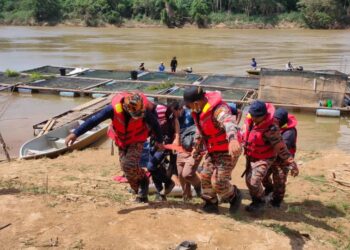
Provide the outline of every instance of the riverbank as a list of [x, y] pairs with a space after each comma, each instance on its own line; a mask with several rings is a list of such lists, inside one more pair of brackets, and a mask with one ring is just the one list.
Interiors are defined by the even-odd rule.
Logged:
[[[296, 178], [289, 177], [286, 200], [280, 209], [267, 208], [263, 214], [253, 217], [246, 213], [243, 206], [235, 216], [229, 215], [227, 203], [220, 205], [220, 215], [208, 215], [200, 212], [201, 202], [198, 198], [190, 203], [184, 203], [179, 199], [170, 198], [168, 202], [154, 203], [152, 195], [150, 204], [139, 205], [132, 202], [132, 196], [127, 190], [129, 185], [113, 182], [111, 177], [122, 174], [116, 156], [111, 156], [109, 149], [95, 149], [74, 152], [54, 159], [46, 159], [0, 163], [0, 227], [9, 225], [1, 231], [1, 246], [6, 249], [16, 249], [26, 247], [45, 247], [101, 249], [174, 249], [176, 245], [185, 240], [194, 240], [200, 249], [229, 249], [233, 246], [238, 249], [347, 249], [350, 245], [350, 208], [349, 191], [332, 181], [332, 171], [342, 169], [349, 166], [350, 156], [340, 150], [326, 151], [298, 151], [297, 160], [300, 164], [300, 176]], [[244, 191], [243, 205], [247, 205], [250, 201], [244, 181], [239, 177], [244, 168], [244, 160], [242, 156], [233, 173], [233, 182]]]

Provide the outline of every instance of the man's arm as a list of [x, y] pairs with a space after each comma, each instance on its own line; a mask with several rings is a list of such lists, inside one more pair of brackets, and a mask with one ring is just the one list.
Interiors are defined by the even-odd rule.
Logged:
[[295, 142], [296, 133], [295, 129], [289, 129], [283, 133], [282, 136], [283, 140], [285, 143], [288, 149], [289, 150], [296, 147]]
[[73, 144], [79, 136], [98, 125], [100, 123], [108, 119], [113, 119], [114, 113], [112, 105], [109, 105], [100, 111], [95, 115], [88, 119], [81, 125], [66, 137], [65, 142], [66, 145], [69, 146]]
[[231, 110], [227, 105], [224, 104], [220, 105], [214, 110], [214, 115], [213, 113], [214, 118], [220, 127], [221, 127], [225, 130], [226, 134], [227, 141], [229, 142], [228, 148], [228, 152], [231, 156], [232, 157], [237, 157], [241, 154], [242, 150], [242, 148], [239, 142], [237, 137], [238, 129], [236, 122], [236, 116], [232, 115], [232, 111]]
[[80, 136], [89, 130], [93, 128], [99, 124], [100, 123], [108, 119], [113, 119], [114, 113], [112, 105], [109, 105], [103, 109], [88, 119], [81, 125], [76, 129], [75, 129], [73, 133], [78, 137]]
[[264, 133], [263, 138], [270, 143], [274, 150], [277, 155], [284, 161], [286, 161], [292, 157], [285, 143], [282, 138], [280, 130], [277, 125], [271, 125], [268, 130]]
[[156, 142], [161, 143], [163, 143], [163, 137], [162, 133], [158, 120], [156, 116], [152, 111], [148, 110], [146, 110], [145, 113], [145, 121], [146, 123], [152, 131], [154, 133]]
[[233, 139], [237, 139], [237, 134], [238, 128], [235, 122], [236, 118], [232, 113], [229, 107], [223, 104], [221, 105], [220, 105], [214, 110], [214, 114], [213, 115], [215, 120], [219, 126], [225, 130], [227, 139], [229, 141]]

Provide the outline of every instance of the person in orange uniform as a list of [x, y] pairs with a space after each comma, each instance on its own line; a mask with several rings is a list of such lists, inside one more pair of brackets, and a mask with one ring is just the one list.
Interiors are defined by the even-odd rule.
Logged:
[[158, 121], [156, 116], [152, 110], [153, 104], [148, 101], [146, 96], [141, 93], [136, 93], [124, 92], [114, 96], [110, 105], [105, 108], [89, 119], [85, 122], [66, 138], [66, 144], [71, 145], [78, 137], [107, 119], [112, 119], [112, 123], [108, 131], [108, 135], [115, 143], [118, 147], [120, 165], [131, 187], [137, 195], [136, 202], [148, 202], [148, 189], [149, 181], [144, 171], [139, 165], [144, 143], [148, 138], [150, 130], [154, 132], [156, 140], [156, 147], [161, 148], [163, 139]]
[[197, 134], [192, 155], [195, 159], [200, 157], [201, 143], [203, 143], [207, 151], [204, 161], [203, 169], [200, 174], [202, 183], [202, 198], [205, 202], [203, 211], [210, 213], [219, 213], [218, 205], [219, 201], [231, 203], [229, 211], [233, 213], [237, 211], [241, 203], [242, 196], [240, 190], [235, 186], [230, 183], [231, 178], [231, 174], [241, 153], [241, 146], [237, 139], [237, 133], [238, 129], [235, 116], [233, 115], [229, 106], [222, 100], [221, 93], [216, 91], [215, 92], [205, 93], [201, 87], [193, 86], [184, 90], [184, 100], [186, 105], [192, 112], [192, 116], [195, 122], [197, 129]]
[[298, 168], [294, 160], [281, 136], [279, 127], [275, 123], [273, 115], [275, 110], [272, 104], [267, 103], [257, 100], [252, 103], [249, 109], [249, 113], [246, 118], [244, 126], [242, 130], [243, 138], [242, 137], [246, 158], [246, 183], [252, 198], [252, 203], [245, 208], [249, 212], [258, 212], [265, 206], [264, 198], [264, 189], [262, 183], [269, 169], [276, 159], [277, 156], [287, 165], [292, 169], [292, 175], [298, 175]]

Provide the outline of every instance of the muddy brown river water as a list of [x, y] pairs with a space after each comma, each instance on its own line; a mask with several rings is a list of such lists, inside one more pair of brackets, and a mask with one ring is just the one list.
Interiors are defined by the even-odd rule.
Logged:
[[[295, 66], [301, 65], [306, 69], [334, 69], [350, 74], [350, 32], [346, 30], [253, 30], [205, 29], [154, 29], [150, 28], [138, 29], [59, 27], [18, 27], [0, 26], [0, 72], [8, 69], [23, 70], [46, 65], [58, 65], [107, 69], [124, 69], [131, 70], [137, 68], [140, 62], [144, 62], [147, 69], [156, 70], [162, 60], [169, 71], [169, 62], [173, 56], [177, 56], [180, 69], [191, 66], [195, 72], [225, 73], [239, 75], [245, 75], [245, 71], [249, 68], [250, 59], [255, 56], [259, 67], [284, 68], [287, 61], [291, 61]], [[85, 98], [65, 98], [52, 95], [31, 95], [15, 94], [11, 96], [3, 92], [0, 96], [0, 131], [10, 148], [11, 155], [15, 157], [21, 144], [32, 137], [33, 132], [32, 125], [89, 100]], [[299, 121], [299, 147], [306, 150], [312, 150], [338, 147], [345, 150], [349, 150], [350, 140], [350, 130], [349, 119], [344, 117], [340, 119], [315, 117], [315, 114], [306, 114], [296, 113]]]

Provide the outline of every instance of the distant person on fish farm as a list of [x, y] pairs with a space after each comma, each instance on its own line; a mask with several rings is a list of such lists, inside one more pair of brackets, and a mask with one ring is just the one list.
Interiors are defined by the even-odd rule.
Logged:
[[171, 72], [175, 73], [176, 71], [176, 67], [177, 69], [178, 63], [176, 57], [172, 57], [174, 58], [172, 59], [170, 64], [171, 70]]
[[255, 71], [257, 68], [257, 63], [255, 59], [255, 58], [250, 59], [252, 60], [251, 62], [251, 66]]
[[107, 134], [115, 143], [118, 147], [120, 165], [132, 189], [137, 196], [135, 201], [144, 203], [148, 202], [148, 190], [149, 180], [144, 171], [139, 164], [143, 150], [143, 146], [149, 136], [151, 130], [154, 134], [154, 138], [155, 142], [154, 147], [160, 150], [163, 148], [163, 137], [157, 117], [153, 111], [154, 104], [149, 101], [145, 95], [139, 92], [122, 92], [114, 96], [110, 104], [87, 120], [66, 137], [65, 142], [68, 147], [76, 141], [78, 137], [107, 119], [111, 119], [112, 122]]
[[289, 71], [293, 71], [294, 69], [294, 68], [290, 61], [288, 61], [288, 62], [285, 66], [286, 70]]
[[139, 67], [139, 71], [145, 71], [145, 67], [143, 62], [142, 62]]
[[161, 62], [158, 68], [159, 72], [164, 72], [165, 71], [165, 67], [163, 62]]

